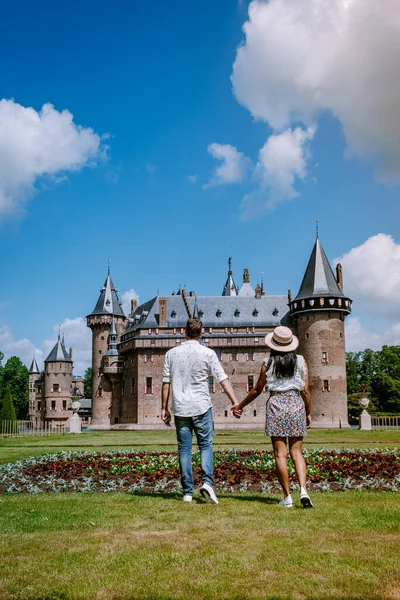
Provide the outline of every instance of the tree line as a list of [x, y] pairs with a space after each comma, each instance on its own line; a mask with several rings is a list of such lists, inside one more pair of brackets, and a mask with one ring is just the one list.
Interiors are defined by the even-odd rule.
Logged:
[[363, 396], [369, 397], [370, 401], [369, 412], [400, 413], [400, 346], [383, 346], [381, 350], [374, 351], [370, 349], [362, 351], [346, 353], [347, 387], [349, 410], [349, 415], [358, 408], [358, 400]]
[[22, 420], [28, 418], [29, 396], [29, 373], [27, 368], [18, 357], [14, 356], [8, 359], [3, 366], [4, 355], [0, 350], [0, 420]]

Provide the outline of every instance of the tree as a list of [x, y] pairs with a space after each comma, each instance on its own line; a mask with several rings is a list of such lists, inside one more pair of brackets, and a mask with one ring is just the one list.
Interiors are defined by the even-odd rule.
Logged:
[[90, 367], [86, 369], [84, 376], [84, 394], [85, 398], [91, 399], [92, 397], [92, 368]]
[[400, 412], [400, 346], [383, 346], [378, 357], [378, 363], [373, 383], [373, 389], [374, 393], [379, 400], [379, 404], [382, 410], [389, 412]]
[[14, 356], [8, 359], [1, 372], [1, 383], [3, 392], [9, 386], [12, 397], [16, 413], [17, 419], [24, 419], [28, 417], [29, 401], [29, 372], [27, 368], [18, 357]]
[[360, 362], [361, 352], [346, 352], [346, 362], [347, 384], [347, 391], [348, 395], [357, 393], [359, 388], [360, 380]]
[[16, 413], [13, 402], [11, 391], [8, 385], [7, 386], [2, 406], [0, 413], [0, 421], [16, 421]]

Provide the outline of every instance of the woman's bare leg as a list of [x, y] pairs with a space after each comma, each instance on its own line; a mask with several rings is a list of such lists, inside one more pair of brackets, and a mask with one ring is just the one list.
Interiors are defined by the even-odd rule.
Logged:
[[305, 489], [306, 487], [306, 464], [304, 458], [302, 454], [302, 445], [303, 437], [290, 437], [289, 440], [289, 449], [290, 455], [294, 463], [297, 476], [301, 487]]
[[282, 437], [271, 437], [274, 453], [278, 478], [284, 493], [285, 498], [290, 495], [289, 482], [289, 478], [287, 466], [287, 453], [286, 438]]

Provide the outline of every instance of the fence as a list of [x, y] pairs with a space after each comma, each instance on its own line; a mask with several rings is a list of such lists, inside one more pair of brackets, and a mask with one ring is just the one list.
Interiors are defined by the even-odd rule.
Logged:
[[49, 422], [41, 423], [39, 427], [34, 426], [32, 422], [27, 420], [21, 421], [2, 420], [0, 423], [0, 437], [9, 437], [32, 436], [48, 436], [69, 433], [69, 425], [62, 423], [55, 423]]
[[373, 429], [383, 430], [384, 429], [389, 429], [400, 430], [400, 416], [375, 416], [371, 415], [371, 424]]

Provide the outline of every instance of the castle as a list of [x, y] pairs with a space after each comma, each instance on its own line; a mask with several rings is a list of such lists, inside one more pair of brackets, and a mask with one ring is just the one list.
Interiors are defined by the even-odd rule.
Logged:
[[84, 386], [83, 377], [73, 376], [72, 349], [66, 350], [64, 341], [59, 333], [57, 342], [47, 357], [44, 362], [44, 370], [40, 372], [34, 356], [29, 371], [29, 419], [34, 429], [39, 429], [45, 425], [55, 428], [59, 426], [69, 425], [69, 419], [72, 414], [70, 407], [72, 400], [76, 398], [84, 398]]
[[[244, 271], [242, 284], [240, 290], [234, 281], [230, 259], [227, 279], [221, 296], [200, 296], [182, 289], [168, 296], [157, 296], [138, 306], [132, 301], [130, 316], [126, 318], [109, 271], [94, 310], [87, 316], [87, 324], [92, 331], [92, 429], [151, 429], [164, 427], [160, 419], [161, 401], [161, 377], [165, 353], [185, 339], [184, 329], [188, 316], [198, 316], [203, 323], [202, 343], [215, 350], [225, 371], [230, 378], [238, 398], [242, 399], [255, 383], [263, 360], [269, 354], [263, 338], [279, 324], [290, 326], [300, 341], [299, 353], [303, 354], [308, 365], [312, 407], [313, 426], [323, 428], [348, 428], [344, 320], [351, 311], [352, 301], [344, 295], [341, 265], [337, 266], [335, 276], [317, 236], [298, 294], [293, 299], [289, 289], [288, 295], [264, 295], [263, 285], [251, 286], [248, 270]], [[261, 394], [251, 406], [245, 409], [240, 422], [231, 415], [228, 401], [221, 388], [210, 378], [209, 387], [213, 402], [214, 421], [216, 428], [260, 428], [264, 424], [267, 393]]]

